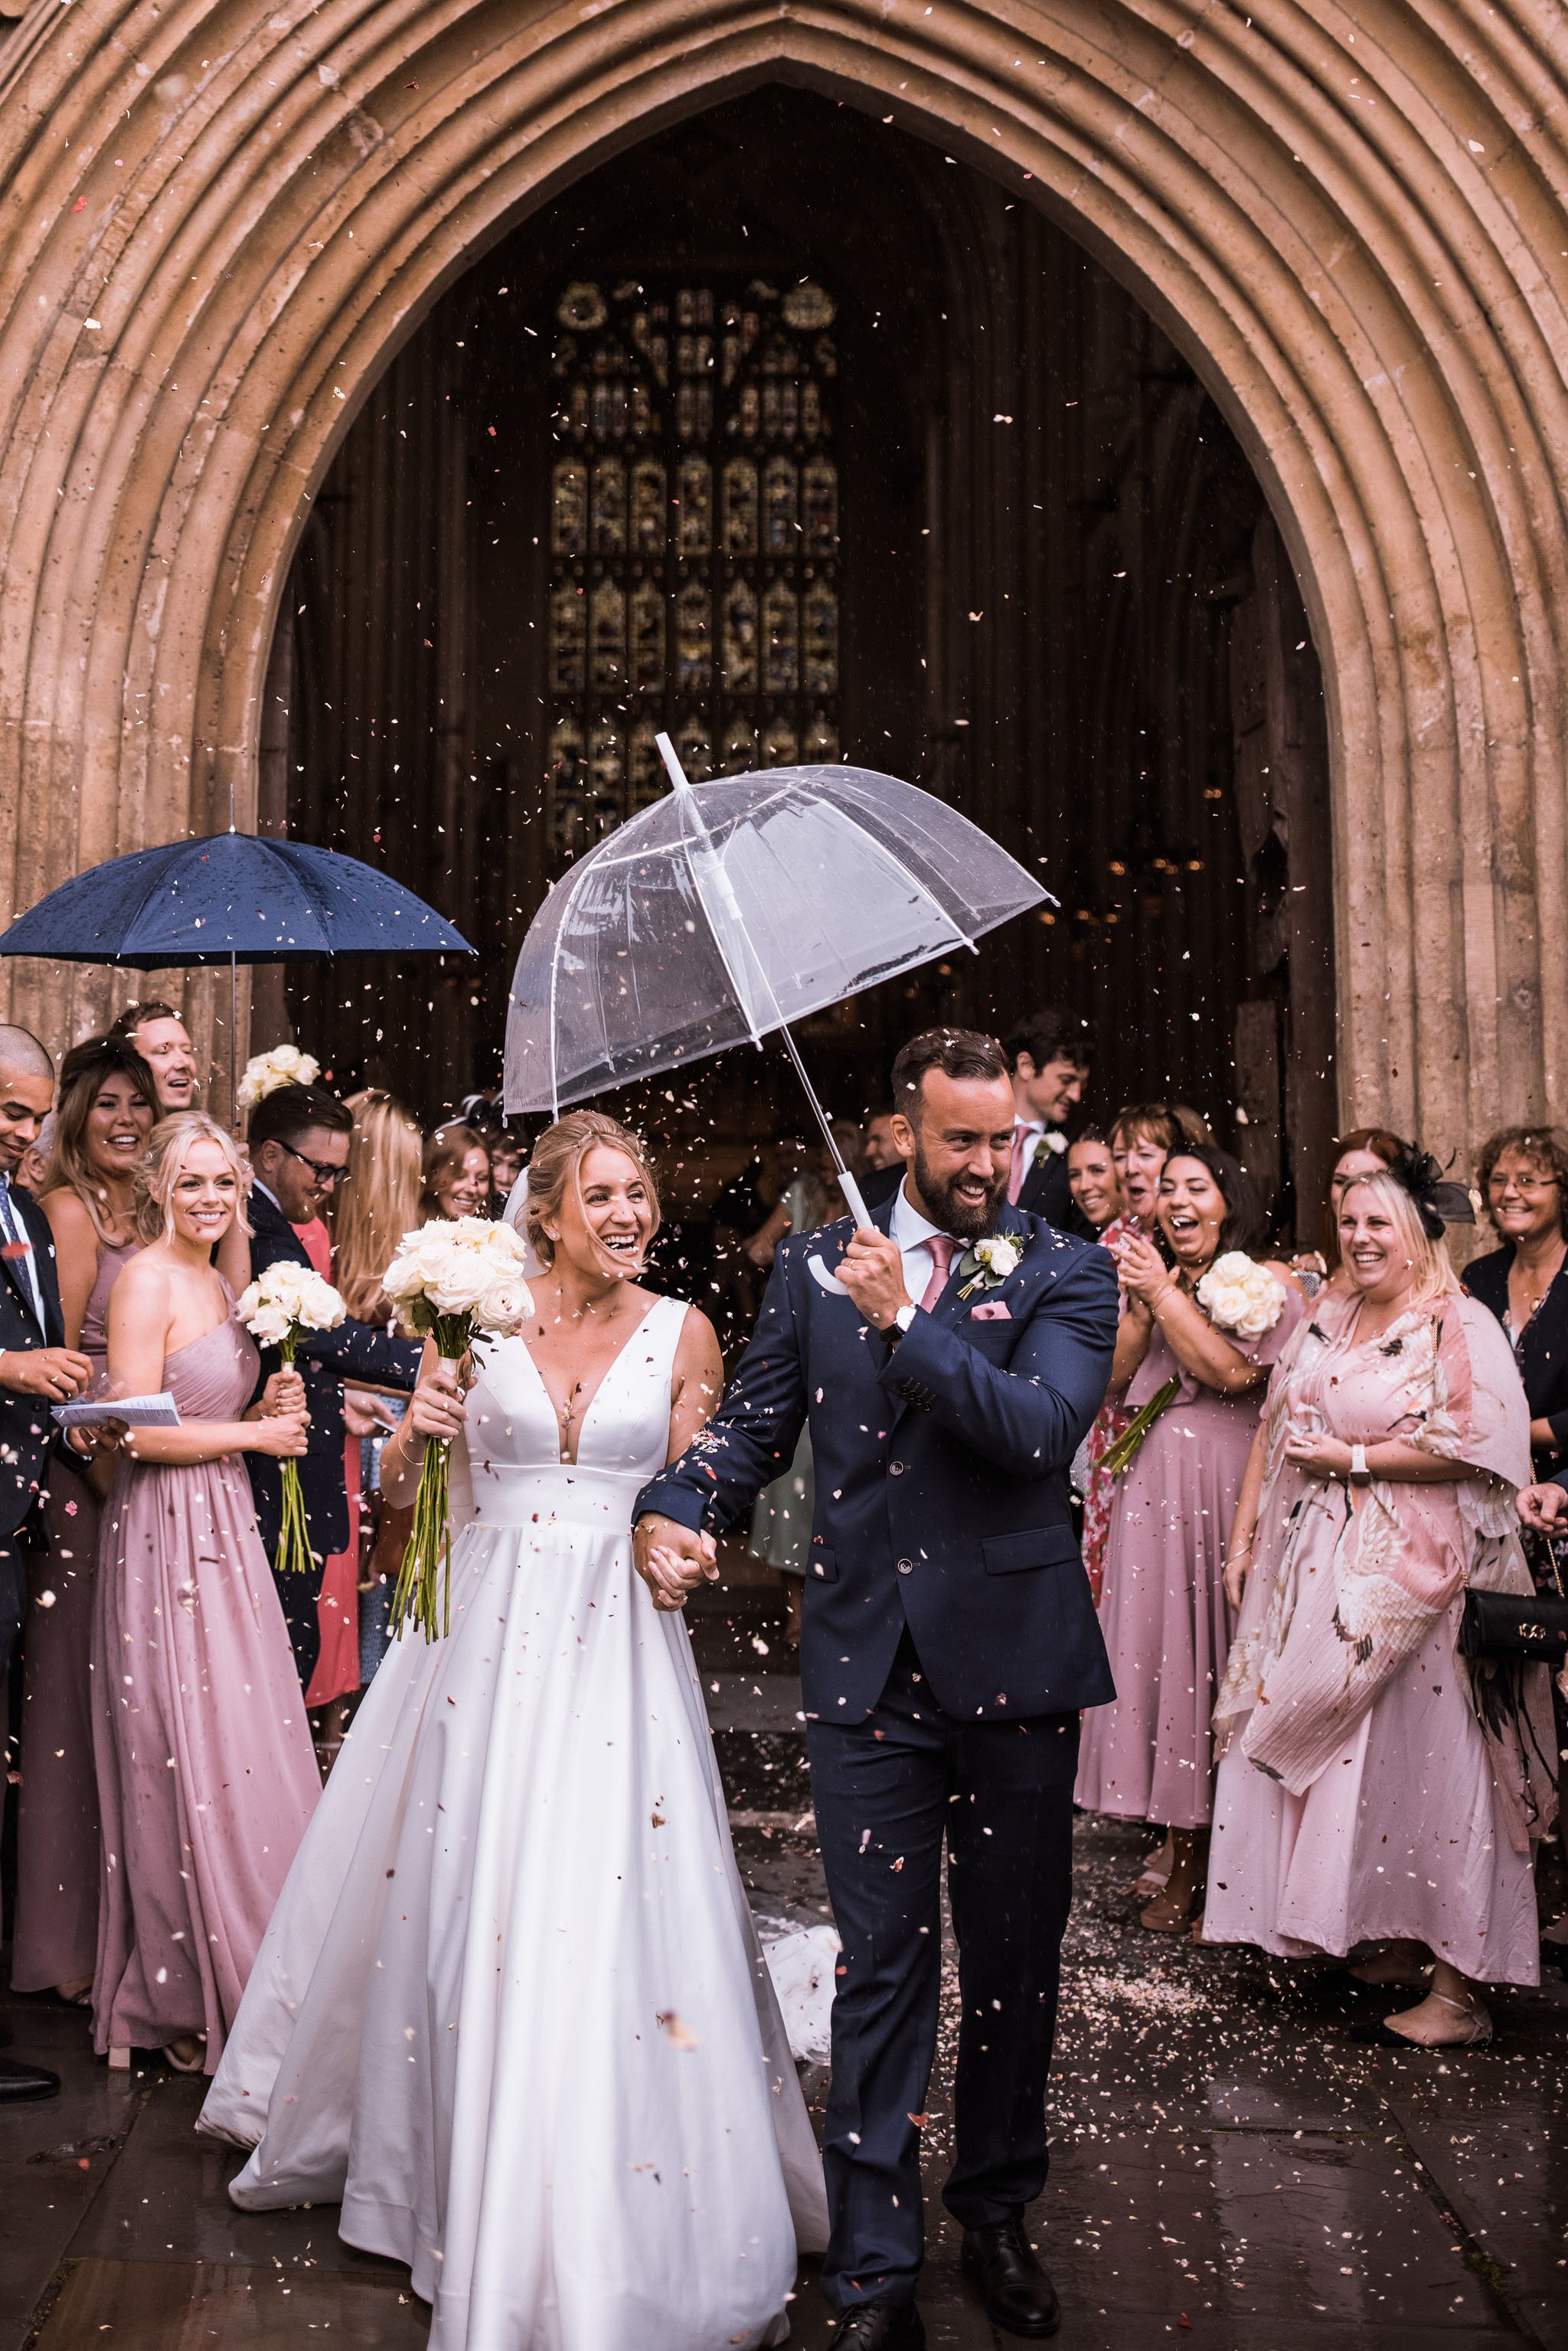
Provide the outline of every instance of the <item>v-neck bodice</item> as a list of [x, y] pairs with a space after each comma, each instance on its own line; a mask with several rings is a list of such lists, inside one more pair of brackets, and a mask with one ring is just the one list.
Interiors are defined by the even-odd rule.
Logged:
[[492, 1346], [467, 1402], [467, 1428], [452, 1451], [451, 1485], [453, 1522], [513, 1526], [566, 1517], [625, 1523], [637, 1489], [664, 1465], [668, 1444], [671, 1385], [675, 1348], [686, 1310], [683, 1301], [660, 1297], [612, 1360], [580, 1423], [577, 1461], [561, 1462], [557, 1409], [526, 1343], [517, 1337]]

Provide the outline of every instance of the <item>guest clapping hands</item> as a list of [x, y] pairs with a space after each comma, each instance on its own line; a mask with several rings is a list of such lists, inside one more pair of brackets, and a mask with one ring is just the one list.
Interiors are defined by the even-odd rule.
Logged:
[[1282, 1269], [1251, 1263], [1262, 1220], [1249, 1178], [1232, 1156], [1216, 1148], [1176, 1147], [1159, 1176], [1158, 1218], [1173, 1263], [1143, 1234], [1127, 1231], [1113, 1246], [1125, 1301], [1112, 1380], [1132, 1411], [1151, 1414], [1146, 1436], [1117, 1483], [1108, 1544], [1106, 1588], [1102, 1618], [1119, 1697], [1115, 1705], [1086, 1716], [1076, 1797], [1086, 1809], [1151, 1821], [1168, 1829], [1168, 1878], [1141, 1915], [1145, 1928], [1173, 1932], [1186, 1925], [1200, 1893], [1214, 1773], [1209, 1719], [1228, 1648], [1230, 1627], [1222, 1585], [1223, 1548], [1246, 1462], [1255, 1415], [1253, 1399], [1301, 1311], [1301, 1297]]

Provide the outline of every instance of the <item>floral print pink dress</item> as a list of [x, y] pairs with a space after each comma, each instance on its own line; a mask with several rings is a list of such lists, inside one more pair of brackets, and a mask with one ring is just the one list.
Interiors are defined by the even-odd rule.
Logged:
[[[1267, 1406], [1269, 1457], [1253, 1560], [1214, 1723], [1220, 1749], [1204, 1938], [1252, 1943], [1277, 1954], [1347, 1953], [1358, 1941], [1411, 1938], [1475, 1980], [1534, 1984], [1540, 1976], [1530, 1839], [1550, 1827], [1554, 1806], [1546, 1668], [1526, 1668], [1520, 1708], [1505, 1719], [1476, 1698], [1492, 1667], [1462, 1659], [1455, 1644], [1467, 1586], [1529, 1591], [1512, 1494], [1529, 1478], [1528, 1407], [1506, 1338], [1489, 1311], [1455, 1290], [1412, 1309], [1376, 1339], [1357, 1341], [1360, 1298], [1319, 1300], [1276, 1366]], [[1469, 1474], [1439, 1484], [1375, 1480], [1364, 1492], [1309, 1474], [1283, 1457], [1289, 1436], [1327, 1431], [1347, 1444], [1404, 1440], [1467, 1468]]]

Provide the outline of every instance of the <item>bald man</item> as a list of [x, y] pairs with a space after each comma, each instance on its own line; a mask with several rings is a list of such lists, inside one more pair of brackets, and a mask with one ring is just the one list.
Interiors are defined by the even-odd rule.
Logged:
[[[12, 1651], [26, 1606], [26, 1556], [47, 1541], [40, 1493], [55, 1434], [49, 1407], [84, 1393], [93, 1374], [88, 1357], [66, 1346], [50, 1227], [29, 1193], [15, 1183], [18, 1169], [54, 1103], [55, 1074], [51, 1058], [40, 1041], [25, 1029], [0, 1024], [0, 1690], [5, 1690]], [[0, 2102], [50, 2095], [58, 2090], [58, 2077], [40, 2067], [0, 2057]]]

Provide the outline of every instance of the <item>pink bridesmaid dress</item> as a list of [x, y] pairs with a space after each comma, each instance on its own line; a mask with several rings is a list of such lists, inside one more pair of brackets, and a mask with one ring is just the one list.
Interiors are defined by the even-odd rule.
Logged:
[[[47, 1518], [50, 1547], [29, 1566], [30, 1606], [25, 1646], [20, 1792], [17, 1819], [17, 1881], [12, 1979], [15, 1991], [31, 1992], [90, 1979], [95, 1969], [99, 1899], [99, 1825], [93, 1743], [90, 1664], [95, 1583], [101, 1504], [89, 1479], [56, 1462], [50, 1468]], [[84, 1311], [79, 1345], [100, 1380], [107, 1362], [107, 1301], [120, 1270], [141, 1243], [100, 1246], [95, 1281]]]
[[[206, 1464], [179, 1467], [122, 1460], [104, 1510], [93, 1646], [97, 1772], [103, 1844], [102, 1902], [93, 2004], [96, 2047], [158, 2047], [194, 2032], [206, 2034], [205, 2070], [214, 2072], [277, 1899], [321, 1790], [293, 1656], [270, 1568], [259, 1541], [244, 1458], [231, 1454]], [[257, 1352], [232, 1317], [165, 1358], [164, 1381], [187, 1421], [230, 1422], [241, 1416], [257, 1384]]]

